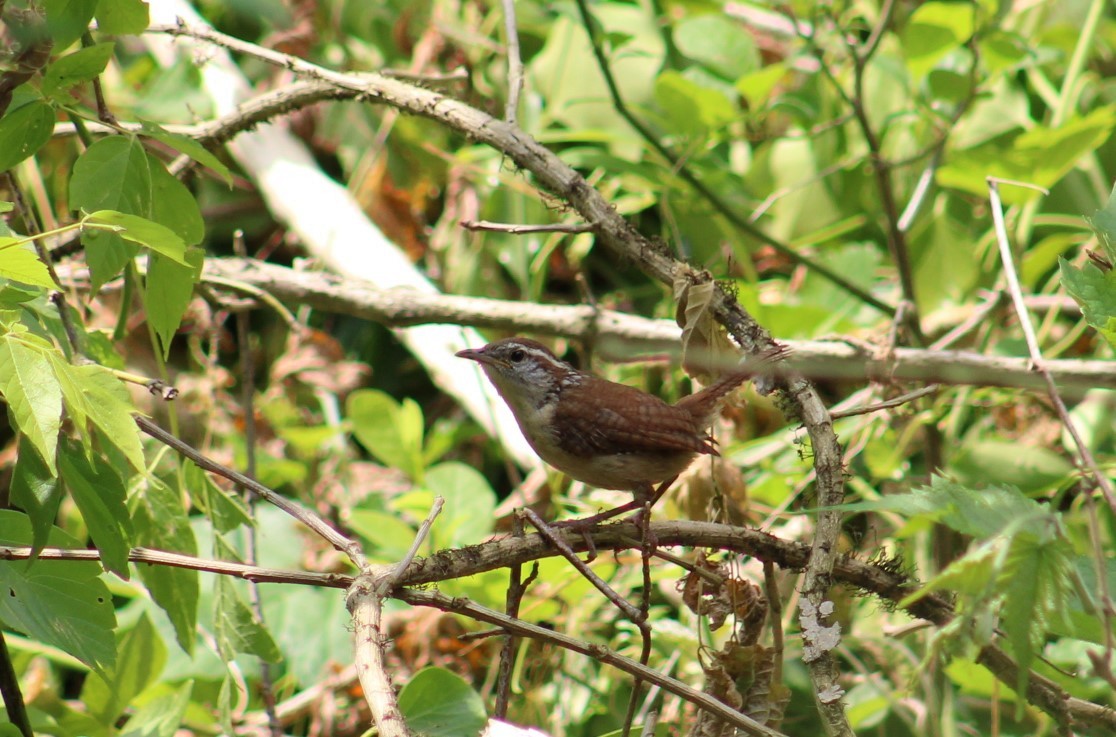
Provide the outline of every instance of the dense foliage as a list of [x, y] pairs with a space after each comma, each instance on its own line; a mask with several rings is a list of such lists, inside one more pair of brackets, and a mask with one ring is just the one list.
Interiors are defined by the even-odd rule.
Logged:
[[[437, 497], [446, 501], [400, 584], [384, 606], [387, 664], [409, 729], [433, 735], [475, 735], [491, 715], [569, 737], [603, 735], [658, 720], [657, 734], [730, 735], [732, 727], [699, 703], [705, 693], [740, 714], [748, 734], [855, 733], [889, 735], [1112, 733], [1116, 726], [1116, 362], [1116, 14], [1101, 0], [909, 2], [409, 2], [10, 0], [1, 3], [0, 142], [0, 389], [9, 421], [0, 431], [0, 689], [11, 735], [363, 734], [371, 718], [353, 666], [375, 643], [353, 635], [344, 592], [360, 568], [404, 561]], [[654, 558], [634, 527], [606, 527], [568, 541], [597, 547], [591, 579], [545, 543], [517, 538], [523, 505], [552, 520], [588, 514], [630, 499], [546, 474], [498, 413], [500, 400], [453, 350], [527, 332], [594, 372], [674, 400], [694, 388], [678, 364], [701, 346], [764, 336], [792, 345], [791, 362], [835, 414], [819, 418], [793, 376], [776, 393], [748, 389], [715, 427], [722, 457], [696, 464], [653, 510]], [[837, 434], [841, 462], [828, 466], [816, 439]], [[484, 612], [502, 612], [537, 627], [521, 630]]]

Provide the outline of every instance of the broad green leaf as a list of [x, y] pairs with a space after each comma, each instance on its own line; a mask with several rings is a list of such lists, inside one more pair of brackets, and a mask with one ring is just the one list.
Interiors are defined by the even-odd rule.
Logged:
[[103, 432], [108, 442], [119, 449], [137, 471], [142, 471], [145, 467], [140, 433], [133, 416], [135, 409], [127, 389], [109, 370], [94, 364], [87, 364], [72, 367], [72, 374], [88, 400], [86, 406], [89, 418], [95, 426]]
[[195, 140], [187, 136], [170, 132], [153, 122], [139, 118], [142, 126], [142, 134], [153, 138], [178, 151], [219, 174], [230, 185], [233, 177], [230, 171], [219, 158]]
[[[144, 491], [133, 496], [132, 517], [137, 545], [191, 555], [197, 555], [197, 544], [182, 499], [178, 493], [158, 478], [148, 477]], [[177, 641], [187, 654], [192, 653], [196, 635], [199, 588], [198, 572], [182, 568], [136, 563], [135, 567], [155, 602], [165, 611], [174, 627]]]
[[731, 82], [756, 70], [759, 65], [759, 56], [752, 36], [742, 24], [719, 13], [709, 13], [686, 19], [675, 27], [674, 40], [679, 50], [688, 57], [697, 61], [724, 79]]
[[428, 667], [415, 674], [399, 694], [399, 705], [407, 724], [415, 733], [431, 737], [476, 737], [487, 723], [487, 715], [483, 701], [477, 693], [463, 678], [444, 668]]
[[33, 101], [8, 112], [0, 121], [0, 171], [5, 171], [33, 155], [49, 141], [54, 128], [54, 112], [50, 106], [40, 101]]
[[[73, 209], [91, 212], [107, 209], [143, 217], [149, 216], [152, 211], [153, 188], [148, 156], [138, 139], [132, 136], [110, 136], [96, 141], [75, 163], [70, 182], [70, 204]], [[118, 234], [86, 229], [82, 236], [88, 262], [92, 275], [92, 286], [94, 290], [117, 276], [126, 265], [133, 260], [138, 252], [136, 246], [125, 242]]]
[[1058, 484], [1075, 473], [1075, 467], [1067, 458], [1053, 450], [1043, 447], [1020, 448], [1020, 444], [997, 439], [979, 440], [967, 439], [950, 463], [950, 468], [962, 483], [975, 484], [998, 483], [1014, 487], [1026, 493], [1040, 491]]
[[1016, 690], [1021, 693], [1025, 692], [1031, 663], [1041, 652], [1048, 624], [1056, 613], [1068, 609], [1071, 561], [1069, 555], [1072, 551], [1066, 542], [1054, 536], [1045, 536], [1041, 539], [1031, 535], [1018, 535], [1013, 539], [1004, 568], [1002, 584], [1005, 590], [1003, 613], [1001, 623], [1019, 667]]
[[[101, 566], [95, 562], [75, 561], [40, 561], [30, 564], [25, 561], [0, 561], [0, 620], [7, 626], [73, 656], [96, 671], [105, 672], [113, 667], [116, 653], [113, 633], [116, 623], [111, 594], [100, 578]], [[8, 546], [30, 546], [34, 540], [31, 525], [26, 515], [9, 510], [0, 510], [0, 544]], [[61, 530], [53, 528], [48, 537], [47, 545], [78, 550], [84, 546]]]
[[655, 87], [655, 98], [659, 108], [666, 117], [672, 129], [693, 136], [705, 135], [723, 127], [737, 117], [738, 113], [733, 104], [723, 92], [697, 83], [687, 76], [668, 70], [659, 75]]
[[70, 204], [72, 209], [90, 212], [109, 210], [148, 218], [152, 209], [152, 182], [148, 156], [138, 138], [131, 136], [108, 136], [95, 142], [75, 162], [70, 182]]
[[148, 3], [143, 0], [99, 0], [95, 13], [100, 33], [114, 35], [133, 35], [142, 33], [150, 25]]
[[26, 511], [33, 531], [32, 546], [37, 553], [46, 543], [56, 517], [62, 496], [57, 477], [52, 469], [45, 465], [40, 454], [31, 450], [30, 444], [25, 438], [21, 438], [11, 481], [11, 503]]
[[415, 528], [403, 520], [400, 514], [364, 509], [356, 509], [351, 512], [346, 520], [346, 526], [365, 541], [366, 551], [380, 560], [398, 560], [407, 554], [415, 536]]
[[193, 688], [193, 681], [186, 681], [171, 692], [153, 699], [138, 709], [129, 719], [121, 733], [121, 737], [175, 737], [182, 726]]
[[383, 392], [375, 390], [358, 390], [350, 395], [346, 403], [346, 413], [353, 427], [353, 433], [364, 447], [378, 460], [388, 466], [400, 469], [416, 482], [422, 479], [422, 453], [423, 425], [421, 410], [413, 400], [406, 399], [401, 405]]
[[67, 361], [64, 356], [59, 353], [50, 353], [48, 356], [55, 376], [58, 381], [64, 399], [66, 412], [75, 426], [83, 432], [87, 430], [86, 424], [90, 410], [81, 380], [74, 371], [76, 367]]
[[59, 99], [62, 104], [67, 103], [68, 92], [71, 87], [93, 80], [104, 71], [115, 49], [115, 43], [107, 42], [83, 48], [58, 59], [47, 68], [42, 84], [42, 93], [46, 96]]
[[1059, 259], [1062, 282], [1070, 296], [1079, 304], [1087, 322], [1103, 336], [1112, 346], [1116, 347], [1116, 269], [1103, 272], [1093, 264], [1085, 263], [1080, 269], [1064, 259]]
[[205, 223], [197, 201], [193, 194], [180, 180], [170, 173], [162, 162], [153, 156], [149, 156], [153, 198], [151, 220], [171, 230], [183, 240], [187, 246], [194, 246], [199, 244], [205, 236]]
[[10, 333], [0, 337], [0, 392], [7, 404], [14, 426], [28, 438], [51, 470], [55, 469], [56, 450], [61, 422], [62, 394], [57, 381], [51, 371], [46, 352], [53, 349], [46, 347], [31, 347], [24, 336]]
[[236, 589], [235, 583], [228, 577], [220, 576], [216, 579], [214, 602], [214, 634], [220, 656], [228, 662], [241, 653], [253, 654], [268, 662], [278, 662], [281, 658], [281, 654], [270, 634], [255, 618], [252, 612]]
[[38, 257], [31, 246], [14, 246], [7, 242], [17, 239], [0, 238], [0, 277], [23, 283], [48, 289], [54, 289], [58, 287], [51, 277], [46, 266]]
[[240, 497], [219, 487], [212, 481], [207, 473], [191, 462], [185, 461], [183, 465], [184, 484], [193, 503], [210, 521], [218, 532], [226, 533], [243, 525], [252, 526], [252, 519], [248, 508]]
[[990, 486], [979, 489], [972, 489], [940, 477], [934, 477], [930, 486], [918, 488], [908, 493], [888, 495], [877, 500], [841, 505], [841, 509], [853, 511], [882, 510], [892, 511], [908, 518], [922, 518], [943, 524], [963, 534], [979, 538], [986, 538], [1001, 534], [1013, 527], [1036, 530], [1048, 522], [1054, 512], [1021, 494], [1017, 489], [1006, 486]]
[[159, 339], [164, 359], [169, 357], [172, 341], [181, 323], [182, 318], [193, 296], [194, 287], [201, 275], [204, 253], [200, 248], [190, 247], [185, 254], [186, 259], [193, 266], [183, 266], [157, 253], [150, 254], [145, 279], [145, 293], [144, 302], [147, 318]]
[[185, 258], [186, 243], [170, 229], [146, 218], [110, 210], [99, 210], [88, 215], [82, 220], [86, 223], [112, 226], [121, 238], [139, 244], [165, 256], [186, 267], [190, 267]]
[[125, 505], [125, 486], [117, 472], [96, 454], [91, 460], [80, 445], [72, 441], [65, 441], [59, 451], [59, 467], [62, 479], [80, 511], [95, 545], [99, 550], [105, 567], [125, 579], [129, 578], [128, 559], [132, 537], [131, 521]]
[[[946, 165], [939, 170], [937, 178], [940, 185], [961, 189], [982, 197], [987, 197], [987, 177], [992, 176], [1026, 182], [1048, 188], [1060, 181], [1084, 157], [1091, 154], [1107, 140], [1116, 126], [1116, 108], [1102, 107], [1085, 116], [1072, 119], [1055, 129], [1039, 125], [1018, 136], [1008, 145], [1001, 139], [995, 139], [983, 145], [954, 153]], [[1004, 204], [1018, 204], [1039, 196], [1035, 190], [1001, 185], [1000, 191]]]
[[97, 0], [44, 0], [43, 5], [46, 12], [47, 25], [54, 42], [55, 51], [60, 52], [79, 39], [87, 29], [97, 6]]
[[974, 8], [966, 3], [927, 2], [920, 5], [912, 15], [902, 35], [902, 47], [912, 74], [919, 76], [927, 73], [939, 61], [971, 37], [974, 29]]
[[[642, 149], [629, 126], [615, 110], [595, 59], [583, 25], [561, 14], [549, 27], [545, 47], [530, 61], [531, 77], [539, 94], [548, 102], [542, 123], [547, 125], [558, 124], [579, 135], [604, 135], [617, 147], [626, 146], [629, 152]], [[610, 67], [628, 105], [638, 108], [651, 102], [655, 77], [662, 66], [665, 54], [663, 37], [654, 14], [634, 5], [603, 3], [594, 7], [594, 14], [607, 33], [620, 32], [627, 35], [623, 45], [612, 44]]]
[[424, 478], [424, 485], [436, 495], [445, 498], [445, 507], [432, 535], [438, 539], [438, 547], [455, 547], [479, 543], [492, 534], [496, 501], [495, 493], [484, 476], [470, 466], [457, 462], [446, 462], [428, 469]]
[[1103, 209], [1096, 211], [1091, 218], [1086, 218], [1102, 245], [1110, 263], [1116, 265], [1116, 186], [1115, 184]]
[[1034, 62], [1036, 56], [1025, 39], [1015, 33], [998, 29], [979, 35], [980, 61], [992, 74], [1013, 71]]
[[135, 697], [157, 682], [166, 662], [166, 648], [148, 616], [145, 612], [131, 629], [117, 633], [117, 655], [115, 665], [110, 671], [88, 677], [82, 690], [81, 699], [96, 718], [107, 727], [113, 727]]

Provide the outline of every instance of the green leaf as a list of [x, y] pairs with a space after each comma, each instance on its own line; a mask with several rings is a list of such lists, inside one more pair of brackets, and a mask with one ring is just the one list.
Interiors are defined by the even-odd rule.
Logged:
[[1055, 534], [1040, 535], [1021, 534], [1013, 537], [1000, 582], [1005, 594], [1001, 623], [1019, 667], [1016, 689], [1020, 694], [1025, 692], [1032, 661], [1041, 653], [1048, 625], [1054, 617], [1066, 616], [1070, 602], [1070, 573], [1073, 567], [1071, 545], [1063, 538]]
[[145, 469], [140, 429], [136, 426], [133, 415], [135, 409], [128, 391], [110, 370], [94, 364], [70, 367], [76, 384], [80, 386], [87, 401], [86, 410], [92, 423], [103, 432], [106, 440], [119, 449], [137, 472]]
[[13, 245], [23, 239], [9, 238], [0, 238], [0, 277], [35, 286], [51, 289], [57, 288], [46, 266], [38, 257], [34, 250], [30, 245], [19, 246]]
[[131, 521], [125, 505], [126, 490], [123, 481], [114, 469], [97, 455], [90, 459], [80, 445], [68, 440], [63, 442], [59, 455], [59, 465], [62, 479], [79, 509], [106, 568], [125, 579], [129, 578], [128, 555], [131, 547], [132, 531]]
[[159, 253], [186, 267], [190, 267], [185, 258], [186, 244], [178, 235], [168, 228], [143, 217], [123, 213], [111, 210], [99, 210], [88, 215], [83, 219], [84, 223], [111, 226], [118, 235], [125, 240], [133, 242]]
[[256, 620], [248, 606], [237, 591], [234, 582], [226, 576], [219, 576], [216, 581], [214, 603], [214, 634], [220, 656], [228, 662], [240, 653], [253, 654], [268, 662], [278, 662], [282, 656], [268, 631]]
[[700, 136], [723, 127], [740, 115], [724, 91], [700, 84], [690, 77], [668, 70], [659, 75], [656, 81], [655, 90], [656, 103], [667, 119], [672, 129], [687, 135]]
[[70, 181], [70, 204], [72, 209], [93, 212], [100, 210], [111, 210], [143, 217], [149, 216], [152, 208], [152, 181], [148, 156], [137, 137], [120, 135], [102, 138], [91, 145], [76, 161]]
[[70, 102], [66, 98], [70, 89], [75, 86], [93, 80], [104, 71], [115, 50], [115, 44], [111, 42], [104, 42], [80, 49], [58, 59], [47, 68], [42, 83], [42, 92], [45, 96], [57, 99], [62, 103]]
[[1017, 443], [1000, 440], [978, 440], [966, 439], [950, 463], [950, 467], [961, 482], [974, 485], [995, 482], [1013, 487], [1026, 493], [1037, 492], [1057, 485], [1076, 472], [1074, 465], [1064, 456], [1051, 449], [1037, 446], [1024, 449]]
[[33, 531], [32, 546], [37, 552], [45, 545], [56, 518], [62, 495], [54, 470], [45, 465], [39, 453], [31, 451], [29, 442], [21, 436], [20, 450], [17, 454], [11, 482], [11, 502], [26, 511]]
[[55, 50], [61, 51], [79, 39], [87, 29], [97, 6], [97, 0], [44, 0], [43, 5], [46, 11], [47, 25], [54, 42]]
[[99, 0], [96, 11], [96, 16], [99, 32], [111, 35], [134, 35], [143, 33], [150, 24], [148, 3], [143, 0]]
[[[137, 544], [145, 547], [194, 555], [198, 552], [195, 537], [181, 497], [176, 491], [158, 478], [148, 477], [144, 492], [133, 496], [132, 518]], [[165, 611], [174, 627], [177, 641], [187, 654], [192, 653], [197, 634], [197, 614], [200, 591], [197, 571], [175, 567], [136, 563], [135, 567], [155, 602]]]
[[963, 534], [979, 538], [992, 537], [1014, 527], [1037, 530], [1048, 523], [1054, 512], [1021, 494], [1017, 489], [1007, 486], [991, 486], [975, 490], [941, 477], [933, 477], [930, 486], [918, 488], [909, 493], [888, 495], [877, 500], [841, 505], [841, 509], [853, 511], [892, 511], [909, 518], [920, 518], [943, 524]]
[[15, 427], [27, 437], [40, 454], [48, 469], [55, 470], [58, 435], [61, 424], [61, 390], [51, 370], [46, 352], [52, 349], [46, 345], [31, 347], [34, 342], [23, 335], [9, 333], [0, 337], [0, 393], [6, 402]]
[[[71, 655], [98, 672], [105, 672], [113, 667], [116, 653], [113, 633], [116, 623], [111, 594], [100, 578], [101, 568], [96, 562], [74, 561], [39, 561], [32, 564], [22, 561], [0, 561], [0, 620], [7, 626]], [[25, 515], [9, 510], [0, 510], [0, 544], [8, 546], [29, 546], [34, 541], [31, 525]], [[78, 550], [84, 546], [56, 527], [48, 535], [48, 545]]]
[[168, 171], [166, 167], [159, 159], [149, 155], [149, 162], [152, 184], [153, 199], [151, 217], [153, 221], [168, 228], [181, 238], [189, 247], [199, 244], [205, 236], [205, 223], [196, 199], [190, 190], [177, 178]]
[[1107, 256], [1110, 263], [1116, 265], [1116, 186], [1115, 184], [1103, 209], [1096, 211], [1091, 218], [1085, 218], [1096, 234]]
[[927, 73], [939, 61], [971, 37], [974, 29], [974, 9], [966, 3], [927, 2], [919, 6], [912, 15], [902, 35], [902, 47], [907, 59], [908, 67], [914, 75], [920, 76]]
[[674, 40], [679, 50], [688, 57], [699, 62], [725, 80], [733, 81], [756, 70], [759, 66], [759, 56], [752, 36], [742, 24], [719, 13], [711, 13], [685, 19], [674, 28]]
[[[137, 138], [130, 136], [110, 136], [97, 141], [76, 161], [70, 181], [70, 204], [72, 208], [91, 212], [107, 209], [147, 218], [152, 212], [153, 187], [148, 155]], [[92, 275], [92, 286], [94, 290], [117, 276], [138, 252], [135, 246], [127, 243], [117, 234], [89, 229], [83, 232], [82, 241], [86, 249], [86, 256]]]
[[171, 147], [217, 173], [230, 185], [232, 181], [232, 173], [219, 158], [195, 140], [187, 136], [167, 131], [156, 123], [139, 118], [142, 128], [142, 134], [153, 138]]
[[388, 466], [400, 469], [416, 482], [421, 480], [423, 469], [422, 461], [423, 421], [421, 410], [412, 400], [407, 399], [401, 404], [383, 392], [376, 390], [358, 390], [350, 395], [346, 403], [346, 413], [353, 427], [353, 432], [362, 445], [378, 460]]
[[208, 474], [191, 462], [185, 461], [183, 465], [183, 481], [193, 503], [210, 521], [218, 532], [226, 533], [241, 526], [253, 526], [249, 510], [241, 498], [213, 483]]
[[113, 727], [135, 697], [157, 682], [166, 662], [166, 649], [157, 631], [147, 614], [143, 613], [134, 626], [125, 632], [117, 633], [117, 654], [115, 666], [107, 672], [89, 677], [82, 688], [81, 698], [91, 712], [104, 726]]
[[[937, 180], [943, 186], [957, 188], [983, 197], [987, 196], [987, 176], [1022, 181], [1049, 188], [1060, 181], [1084, 157], [1090, 155], [1108, 139], [1116, 125], [1116, 109], [1101, 107], [1083, 117], [1074, 118], [1055, 129], [1039, 125], [1018, 136], [1007, 146], [1002, 139], [994, 139], [985, 144], [954, 153], [947, 164], [938, 171]], [[1020, 204], [1040, 195], [1033, 189], [1001, 185], [1000, 192], [1005, 204]]]
[[1062, 282], [1070, 296], [1078, 303], [1087, 322], [1105, 338], [1111, 346], [1116, 347], [1116, 269], [1103, 272], [1093, 264], [1087, 263], [1080, 269], [1064, 259], [1059, 259]]
[[409, 727], [416, 733], [431, 737], [476, 737], [487, 723], [487, 715], [483, 701], [473, 688], [461, 677], [444, 668], [428, 667], [415, 674], [399, 695], [399, 706]]
[[120, 236], [114, 233], [99, 231], [84, 231], [81, 242], [85, 245], [86, 259], [91, 271], [91, 289], [95, 292], [104, 284], [119, 276], [124, 268], [135, 259], [140, 249], [135, 245], [124, 241]]
[[33, 155], [50, 140], [54, 126], [54, 112], [50, 106], [40, 101], [33, 101], [8, 112], [0, 121], [0, 171], [5, 171]]
[[177, 689], [170, 693], [162, 695], [145, 704], [130, 717], [120, 737], [175, 737], [181, 727], [192, 694], [193, 680], [182, 683]]
[[446, 462], [427, 469], [423, 484], [435, 494], [445, 499], [445, 507], [433, 533], [439, 540], [438, 547], [453, 547], [479, 543], [492, 534], [497, 496], [483, 475], [470, 466], [457, 462]]
[[182, 318], [193, 296], [195, 285], [200, 278], [204, 257], [202, 249], [191, 247], [186, 253], [186, 260], [194, 265], [184, 267], [156, 253], [150, 254], [145, 281], [145, 293], [144, 304], [148, 320], [156, 334], [162, 347], [164, 360], [169, 357], [172, 341], [181, 323]]

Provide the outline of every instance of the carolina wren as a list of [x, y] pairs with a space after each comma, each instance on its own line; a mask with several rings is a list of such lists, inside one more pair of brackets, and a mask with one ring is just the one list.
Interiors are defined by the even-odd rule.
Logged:
[[632, 491], [640, 503], [651, 499], [657, 483], [673, 481], [699, 455], [719, 455], [707, 430], [728, 394], [753, 374], [743, 371], [729, 373], [695, 394], [684, 397], [673, 405], [633, 387], [615, 383], [578, 370], [559, 359], [543, 345], [527, 338], [513, 337], [491, 343], [481, 348], [461, 351], [455, 355], [478, 362], [512, 412], [530, 445], [545, 462], [575, 479], [598, 488]]

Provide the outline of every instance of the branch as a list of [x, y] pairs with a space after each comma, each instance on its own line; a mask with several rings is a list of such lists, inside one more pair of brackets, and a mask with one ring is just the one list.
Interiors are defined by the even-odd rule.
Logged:
[[345, 553], [358, 569], [363, 569], [367, 564], [360, 546], [340, 533], [314, 512], [283, 496], [261, 483], [211, 459], [144, 417], [136, 416], [135, 423], [145, 432], [192, 461], [201, 468], [230, 480], [277, 507], [315, 532], [339, 551]]
[[[247, 259], [223, 258], [206, 260], [202, 281], [210, 279], [224, 288], [235, 288], [236, 281], [273, 295], [286, 305], [306, 305], [320, 310], [364, 318], [391, 327], [432, 323], [465, 325], [503, 331], [552, 335], [584, 340], [594, 338], [594, 349], [609, 360], [630, 360], [635, 355], [678, 355], [681, 331], [672, 320], [655, 320], [587, 306], [544, 305], [473, 297], [422, 294], [402, 289], [382, 289], [350, 278], [342, 279], [323, 272], [296, 271], [286, 267]], [[788, 362], [804, 375], [821, 378], [921, 381], [947, 384], [1045, 389], [1044, 379], [1033, 370], [1029, 359], [982, 355], [975, 352], [897, 348], [885, 356], [877, 356], [841, 341], [784, 341], [791, 350]], [[1060, 387], [1082, 391], [1093, 388], [1116, 388], [1116, 377], [1110, 361], [1054, 360], [1043, 363]], [[1039, 300], [1043, 308], [1057, 306], [1045, 298]]]
[[[784, 569], [801, 570], [811, 557], [809, 546], [754, 529], [707, 522], [677, 521], [652, 523], [649, 528], [660, 546], [717, 549], [747, 555]], [[466, 549], [441, 551], [411, 563], [398, 580], [400, 586], [421, 586], [474, 575], [513, 565], [525, 564], [557, 555], [554, 549], [538, 534], [500, 538]], [[260, 582], [311, 585], [343, 589], [351, 587], [355, 577], [341, 574], [288, 571], [210, 560], [136, 547], [128, 555], [132, 562], [167, 565], [223, 574]], [[1116, 710], [1072, 697], [1052, 681], [1032, 672], [1028, 680], [1027, 699], [1061, 721], [1067, 713], [1077, 727], [1116, 732]], [[835, 560], [832, 578], [897, 604], [917, 590], [917, 583], [896, 570], [841, 554]], [[641, 531], [635, 524], [613, 524], [587, 533], [595, 550], [628, 550]], [[936, 593], [921, 597], [906, 609], [911, 615], [944, 627], [955, 615], [949, 600]], [[976, 659], [1006, 685], [1013, 688], [1018, 682], [1018, 665], [996, 645], [986, 645]], [[47, 547], [37, 553], [40, 560], [101, 560], [97, 550], [72, 550]], [[581, 532], [561, 529], [559, 533], [571, 548], [582, 553], [590, 548]], [[34, 550], [29, 547], [0, 547], [0, 560], [29, 560]], [[411, 592], [405, 590], [400, 597], [410, 602]], [[537, 633], [513, 632], [535, 638]]]

